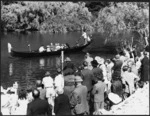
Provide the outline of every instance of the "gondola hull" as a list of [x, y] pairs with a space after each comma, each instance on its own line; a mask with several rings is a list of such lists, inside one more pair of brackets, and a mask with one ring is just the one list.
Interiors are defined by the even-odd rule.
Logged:
[[86, 45], [80, 46], [70, 47], [72, 48], [61, 49], [57, 51], [45, 52], [47, 51], [40, 53], [39, 54], [38, 50], [29, 52], [23, 51], [25, 52], [15, 51], [11, 49], [10, 55], [13, 57], [20, 57], [24, 58], [35, 57], [41, 57], [45, 56], [60, 55], [62, 50], [63, 51], [64, 51], [65, 54], [73, 53], [82, 51], [82, 50], [90, 44], [91, 44], [92, 41], [88, 42]]

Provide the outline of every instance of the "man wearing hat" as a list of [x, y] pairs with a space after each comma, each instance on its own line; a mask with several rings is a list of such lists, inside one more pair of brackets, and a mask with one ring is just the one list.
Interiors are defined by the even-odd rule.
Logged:
[[54, 111], [53, 112], [54, 108], [54, 102], [55, 92], [53, 84], [54, 84], [53, 78], [50, 76], [50, 72], [48, 70], [45, 74], [45, 76], [42, 81], [42, 85], [43, 83], [45, 90], [46, 88], [46, 98], [48, 99], [48, 103], [52, 106], [52, 114]]
[[84, 115], [89, 113], [89, 108], [87, 98], [87, 87], [83, 85], [82, 86], [82, 81], [83, 81], [81, 77], [82, 76], [75, 76], [75, 81], [76, 87], [72, 94], [70, 102], [71, 104], [72, 109], [72, 113], [76, 115]]
[[73, 63], [72, 63], [70, 58], [68, 57], [66, 57], [64, 64], [64, 69], [63, 67], [64, 73], [64, 75], [68, 75], [68, 73], [71, 74], [69, 73], [73, 74], [75, 71], [75, 67]]

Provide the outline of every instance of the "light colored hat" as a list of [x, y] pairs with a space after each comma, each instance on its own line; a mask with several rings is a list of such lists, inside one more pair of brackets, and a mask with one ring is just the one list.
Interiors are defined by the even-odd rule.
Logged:
[[47, 45], [47, 47], [50, 47], [50, 45]]
[[70, 61], [72, 60], [68, 57], [66, 57], [65, 61]]
[[81, 77], [82, 76], [75, 76], [75, 82], [82, 82], [83, 81]]
[[115, 104], [117, 104], [121, 102], [122, 100], [123, 99], [116, 94], [111, 92], [111, 93], [108, 94], [108, 98]]
[[50, 76], [50, 72], [48, 70], [45, 74], [45, 76]]
[[115, 57], [115, 59], [118, 59], [116, 60], [120, 59], [120, 55], [118, 53]]
[[103, 64], [104, 63], [104, 59], [98, 56], [96, 56], [95, 59], [99, 64]]

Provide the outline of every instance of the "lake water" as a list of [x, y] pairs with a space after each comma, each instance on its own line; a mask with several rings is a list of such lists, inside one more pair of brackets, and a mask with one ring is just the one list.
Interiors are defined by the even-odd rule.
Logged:
[[[12, 45], [13, 49], [19, 51], [27, 51], [29, 50], [27, 46], [29, 42], [31, 46], [32, 51], [38, 49], [43, 43], [43, 45], [47, 45], [51, 43], [69, 43], [71, 47], [72, 46], [76, 44], [76, 41], [80, 38], [81, 34], [81, 32], [74, 32], [63, 34], [53, 34], [47, 33], [34, 32], [26, 34], [16, 33], [10, 33], [1, 35], [1, 85], [5, 88], [12, 86], [12, 84], [16, 81], [18, 82], [20, 86], [25, 87], [29, 85], [34, 83], [36, 79], [41, 79], [43, 78], [46, 71], [50, 71], [53, 77], [56, 73], [56, 69], [58, 66], [60, 62], [59, 63], [60, 56], [38, 57], [40, 58], [15, 58], [9, 57], [7, 46], [8, 41]], [[103, 47], [104, 38], [98, 33], [93, 33], [92, 36], [93, 36], [94, 42], [86, 48], [85, 47], [84, 52], [77, 53], [73, 54], [65, 54], [65, 57], [69, 56], [76, 66], [78, 66], [82, 63], [85, 53], [86, 52], [90, 52], [93, 57], [98, 56], [105, 58], [110, 58], [114, 56], [114, 54], [111, 54], [107, 52], [101, 52], [104, 50]]]

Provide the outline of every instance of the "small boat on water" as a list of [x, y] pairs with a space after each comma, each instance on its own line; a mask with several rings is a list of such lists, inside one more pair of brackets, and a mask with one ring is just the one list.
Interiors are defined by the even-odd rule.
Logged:
[[8, 50], [9, 54], [13, 57], [22, 57], [22, 58], [37, 57], [47, 56], [56, 55], [60, 55], [62, 50], [63, 51], [64, 51], [65, 54], [79, 52], [81, 51], [86, 47], [91, 44], [93, 40], [90, 41], [86, 43], [88, 44], [80, 45], [82, 46], [77, 46], [66, 48], [60, 49], [56, 51], [51, 51], [49, 52], [45, 51], [40, 53], [39, 50], [27, 51], [17, 51], [13, 50], [13, 49], [10, 43], [8, 43]]

